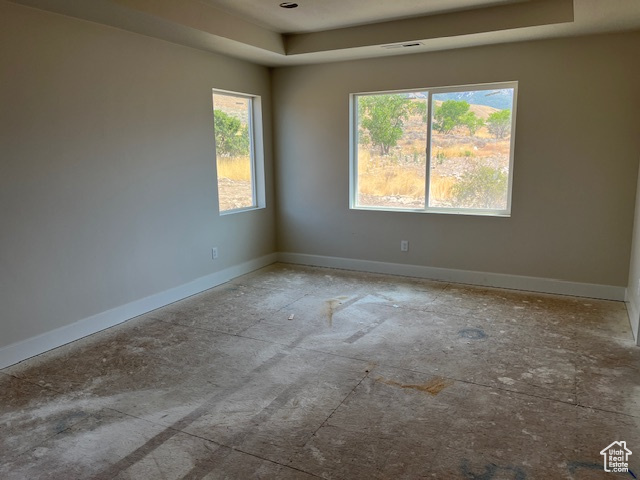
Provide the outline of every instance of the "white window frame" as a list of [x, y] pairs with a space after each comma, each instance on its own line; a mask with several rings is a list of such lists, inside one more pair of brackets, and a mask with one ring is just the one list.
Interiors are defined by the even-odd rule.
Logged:
[[[511, 217], [511, 212], [514, 158], [518, 85], [517, 81], [502, 82], [427, 88], [421, 88], [368, 92], [352, 93], [349, 97], [349, 138], [350, 150], [349, 154], [350, 166], [349, 199], [350, 203], [349, 208], [355, 210], [406, 212], [486, 216]], [[507, 207], [503, 209], [452, 208], [444, 207], [432, 207], [428, 206], [430, 184], [432, 132], [432, 99], [433, 95], [445, 93], [485, 90], [495, 90], [498, 89], [514, 89], [511, 119], [510, 153], [508, 179]], [[425, 208], [415, 208], [363, 206], [357, 204], [358, 180], [358, 151], [359, 139], [357, 98], [372, 95], [407, 93], [409, 92], [421, 92], [427, 94], [427, 132], [425, 185]]]
[[[250, 114], [248, 119], [250, 144], [249, 150], [250, 154], [252, 177], [252, 206], [221, 211], [218, 202], [218, 211], [221, 216], [266, 208], [265, 180], [264, 151], [262, 108], [261, 96], [250, 94], [213, 88], [212, 91], [212, 100], [213, 108], [215, 111], [215, 104], [213, 104], [213, 95], [221, 95], [232, 96], [248, 100]], [[217, 147], [215, 144], [215, 123], [213, 136], [214, 146], [214, 156], [216, 188], [219, 203], [219, 187], [217, 165]]]

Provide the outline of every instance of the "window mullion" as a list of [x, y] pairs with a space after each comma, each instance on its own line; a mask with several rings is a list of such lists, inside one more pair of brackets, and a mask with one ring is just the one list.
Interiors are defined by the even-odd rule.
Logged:
[[428, 211], [429, 205], [430, 192], [431, 150], [431, 131], [432, 117], [431, 113], [432, 103], [432, 94], [430, 90], [427, 97], [426, 120], [426, 159], [425, 166], [426, 170], [425, 175], [425, 204], [424, 209]]
[[257, 208], [258, 204], [256, 186], [257, 183], [256, 178], [256, 167], [255, 144], [254, 115], [255, 115], [253, 98], [249, 98], [248, 113], [249, 134], [250, 148], [250, 158], [252, 197], [252, 205]]

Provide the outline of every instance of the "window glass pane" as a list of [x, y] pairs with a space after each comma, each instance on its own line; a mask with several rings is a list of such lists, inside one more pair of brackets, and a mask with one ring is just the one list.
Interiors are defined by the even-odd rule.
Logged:
[[514, 88], [441, 93], [433, 94], [429, 203], [429, 207], [502, 210], [508, 210], [509, 178], [512, 120]]
[[426, 92], [365, 95], [356, 97], [357, 119], [357, 189], [356, 206], [411, 209], [423, 209], [425, 205], [427, 129], [426, 124], [426, 108], [428, 97]]
[[214, 123], [219, 203], [221, 212], [238, 209], [255, 207], [254, 167], [251, 144], [252, 135], [251, 128], [251, 99], [246, 97], [217, 93], [213, 93]]

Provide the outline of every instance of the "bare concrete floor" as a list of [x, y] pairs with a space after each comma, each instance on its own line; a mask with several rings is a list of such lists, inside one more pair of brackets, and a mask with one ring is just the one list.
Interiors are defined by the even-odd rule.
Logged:
[[364, 479], [568, 479], [633, 478], [630, 473], [604, 473], [602, 450], [615, 441], [627, 442], [631, 470], [640, 477], [640, 348], [634, 347], [624, 303], [447, 284], [416, 279], [278, 264], [4, 370], [0, 371], [0, 479], [250, 479], [304, 479], [317, 478]]

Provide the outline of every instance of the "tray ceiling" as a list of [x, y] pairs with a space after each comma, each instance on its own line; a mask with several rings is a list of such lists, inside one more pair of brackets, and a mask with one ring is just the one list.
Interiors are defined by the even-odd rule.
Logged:
[[221, 53], [269, 66], [279, 66], [359, 59], [493, 44], [621, 31], [640, 30], [640, 0], [396, 0], [392, 2], [367, 0], [296, 0], [299, 8], [285, 9], [279, 7], [280, 0], [82, 0], [8, 0], [16, 3], [100, 23], [208, 51]]

